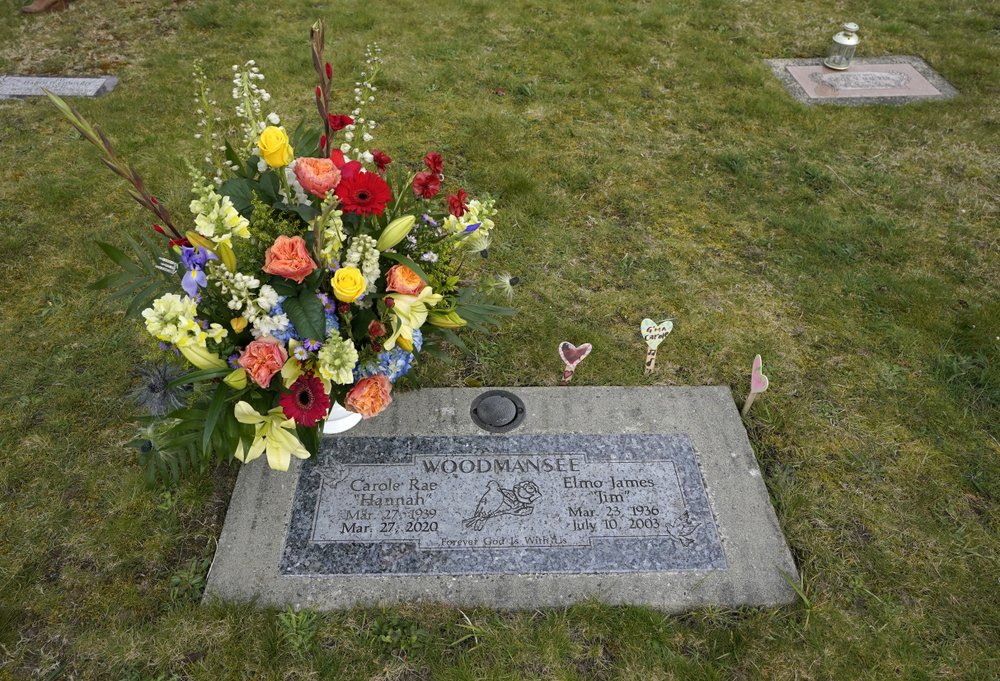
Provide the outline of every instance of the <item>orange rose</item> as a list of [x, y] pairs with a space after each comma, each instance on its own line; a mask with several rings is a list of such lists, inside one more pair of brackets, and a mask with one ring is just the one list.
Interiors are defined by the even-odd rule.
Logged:
[[239, 365], [247, 371], [253, 381], [262, 388], [267, 388], [273, 376], [280, 371], [288, 358], [287, 353], [279, 340], [270, 336], [265, 336], [249, 343], [239, 358]]
[[360, 379], [345, 397], [344, 405], [347, 410], [360, 414], [366, 419], [375, 416], [385, 409], [392, 401], [391, 395], [392, 385], [388, 378], [382, 373]]
[[301, 284], [305, 278], [318, 267], [309, 254], [304, 240], [301, 236], [288, 237], [283, 235], [278, 237], [265, 254], [264, 272], [284, 277]]
[[335, 189], [341, 180], [341, 173], [332, 160], [325, 158], [300, 158], [295, 162], [294, 173], [302, 187], [311, 194], [321, 199], [326, 197], [327, 193]]
[[419, 295], [427, 283], [418, 275], [414, 271], [402, 264], [398, 264], [389, 269], [386, 275], [387, 284], [386, 291], [395, 292], [408, 295]]

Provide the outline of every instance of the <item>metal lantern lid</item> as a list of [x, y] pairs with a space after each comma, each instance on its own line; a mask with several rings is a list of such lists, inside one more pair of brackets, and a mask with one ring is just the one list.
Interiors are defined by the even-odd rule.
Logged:
[[842, 31], [837, 33], [833, 38], [834, 42], [840, 45], [847, 46], [857, 46], [859, 42], [859, 38], [857, 34], [859, 27], [856, 23], [851, 22], [847, 22], [842, 25]]

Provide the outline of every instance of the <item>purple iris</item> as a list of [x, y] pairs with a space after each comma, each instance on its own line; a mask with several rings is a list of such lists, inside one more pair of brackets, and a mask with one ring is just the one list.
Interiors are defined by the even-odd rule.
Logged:
[[182, 279], [182, 287], [187, 294], [193, 298], [197, 296], [199, 288], [207, 286], [207, 279], [204, 270], [209, 260], [218, 260], [217, 256], [209, 251], [196, 247], [181, 247], [181, 260], [184, 267], [187, 271]]
[[428, 224], [432, 226], [436, 226], [439, 224], [428, 214], [424, 214], [423, 217], [424, 221]]
[[470, 225], [464, 229], [464, 233], [471, 233], [475, 231], [480, 227], [482, 223], [480, 221], [479, 223], [475, 223]]

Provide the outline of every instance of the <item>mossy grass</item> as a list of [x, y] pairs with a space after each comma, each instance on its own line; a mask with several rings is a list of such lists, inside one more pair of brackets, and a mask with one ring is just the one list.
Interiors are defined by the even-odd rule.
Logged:
[[[108, 679], [328, 678], [347, 679], [984, 679], [1000, 677], [1000, 229], [1000, 55], [997, 10], [981, 3], [883, 2], [826, 7], [796, 3], [445, 0], [435, 3], [186, 0], [78, 0], [65, 12], [24, 19], [10, 0], [0, 13], [0, 73], [116, 73], [122, 81], [111, 96], [73, 102], [103, 128], [177, 218], [185, 214], [190, 186], [184, 161], [198, 157], [190, 63], [200, 57], [221, 101], [228, 93], [229, 65], [254, 58], [265, 71], [277, 110], [293, 120], [312, 111], [308, 28], [322, 14], [343, 107], [366, 42], [379, 41], [387, 65], [374, 115], [381, 125], [375, 144], [400, 161], [440, 149], [450, 179], [499, 199], [498, 231], [485, 270], [518, 275], [517, 315], [493, 336], [469, 339], [473, 357], [449, 367], [425, 363], [419, 378], [423, 385], [555, 385], [561, 376], [558, 341], [592, 342], [594, 355], [575, 372], [577, 385], [728, 384], [742, 401], [753, 354], [762, 353], [771, 385], [746, 422], [779, 517], [804, 577], [801, 603], [775, 610], [704, 610], [677, 617], [590, 602], [562, 610], [515, 613], [424, 605], [301, 616], [228, 604], [197, 605], [203, 559], [212, 557], [236, 469], [194, 475], [170, 491], [147, 489], [132, 449], [130, 390], [136, 364], [151, 355], [149, 338], [103, 296], [85, 288], [108, 268], [94, 240], [116, 243], [151, 226], [121, 185], [45, 100], [0, 102], [3, 181], [0, 185], [0, 372], [5, 385], [0, 434], [0, 677]], [[919, 54], [960, 89], [959, 99], [894, 107], [804, 107], [788, 97], [761, 59], [820, 56], [840, 20], [862, 24], [862, 54]], [[644, 377], [639, 321], [662, 315], [676, 318], [674, 333], [660, 348], [657, 373]]]

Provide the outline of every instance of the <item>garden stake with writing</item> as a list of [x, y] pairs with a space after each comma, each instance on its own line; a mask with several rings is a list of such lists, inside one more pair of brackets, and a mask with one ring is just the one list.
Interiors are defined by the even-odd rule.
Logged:
[[573, 376], [576, 367], [588, 356], [592, 349], [592, 344], [585, 343], [578, 347], [568, 342], [564, 341], [559, 344], [558, 351], [565, 364], [565, 368], [561, 382], [562, 385], [568, 385]]
[[762, 359], [760, 354], [755, 356], [752, 367], [751, 378], [750, 392], [741, 411], [741, 416], [746, 417], [757, 394], [765, 392], [770, 384], [767, 376], [762, 373]]
[[641, 333], [648, 347], [645, 364], [645, 369], [644, 374], [649, 375], [654, 371], [656, 358], [657, 349], [660, 343], [671, 333], [673, 326], [673, 321], [669, 319], [658, 323], [649, 318], [645, 318], [641, 323]]

